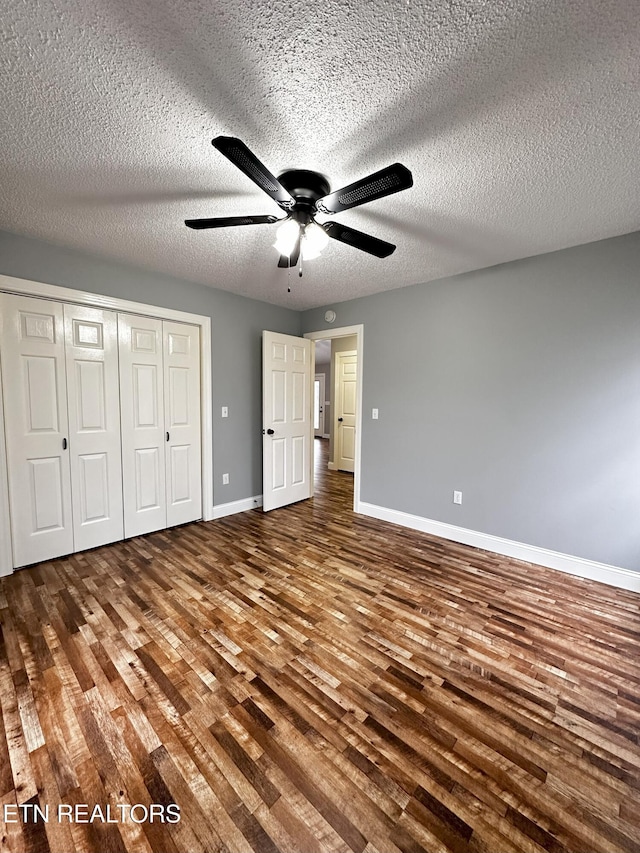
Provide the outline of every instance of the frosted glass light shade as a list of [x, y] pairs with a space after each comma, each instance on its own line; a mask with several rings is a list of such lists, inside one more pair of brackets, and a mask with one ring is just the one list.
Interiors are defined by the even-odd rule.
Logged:
[[289, 257], [293, 251], [295, 247], [300, 231], [299, 225], [295, 220], [287, 219], [279, 226], [276, 232], [276, 241], [273, 245], [280, 254]]
[[310, 222], [305, 228], [303, 245], [307, 251], [314, 253], [314, 257], [318, 255], [328, 244], [329, 238], [327, 234], [321, 226], [314, 222]]

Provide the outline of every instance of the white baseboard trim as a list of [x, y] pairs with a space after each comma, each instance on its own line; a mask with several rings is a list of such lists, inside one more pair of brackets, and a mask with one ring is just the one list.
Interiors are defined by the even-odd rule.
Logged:
[[376, 518], [443, 538], [574, 575], [586, 579], [597, 581], [620, 588], [640, 593], [640, 573], [617, 567], [510, 540], [364, 502], [360, 502], [357, 511], [364, 515]]
[[330, 461], [327, 465], [329, 471], [330, 470], [335, 471], [339, 470], [337, 465], [334, 463]]
[[330, 439], [330, 434], [323, 434], [322, 437], [324, 439]]
[[212, 519], [218, 519], [230, 515], [261, 507], [263, 502], [262, 495], [251, 497], [213, 506], [213, 510]]

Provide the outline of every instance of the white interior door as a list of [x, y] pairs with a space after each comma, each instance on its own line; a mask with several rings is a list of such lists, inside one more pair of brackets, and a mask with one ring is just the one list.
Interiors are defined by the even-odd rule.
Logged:
[[71, 467], [74, 550], [79, 551], [122, 539], [124, 534], [122, 493], [117, 323], [117, 313], [78, 305], [65, 304], [63, 308], [65, 327], [65, 348], [68, 402], [70, 463]]
[[337, 444], [336, 463], [339, 470], [354, 472], [355, 464], [356, 434], [357, 378], [357, 355], [355, 351], [337, 353], [336, 360], [336, 430]]
[[3, 385], [14, 566], [18, 567], [74, 552], [72, 519], [65, 366], [63, 309], [61, 304], [44, 300], [5, 294], [1, 296]]
[[162, 320], [118, 313], [119, 358], [124, 514], [124, 532], [126, 537], [137, 536], [166, 527], [165, 451], [166, 435], [164, 424], [163, 331]]
[[316, 374], [314, 381], [314, 437], [323, 437], [325, 430], [324, 431], [325, 416], [324, 412], [325, 406], [325, 374]]
[[199, 327], [163, 320], [165, 427], [168, 438], [165, 444], [167, 511], [167, 526], [181, 524], [202, 518], [200, 399], [200, 350]]
[[263, 510], [268, 511], [310, 497], [313, 493], [312, 462], [312, 358], [311, 341], [301, 338], [265, 331], [263, 335]]

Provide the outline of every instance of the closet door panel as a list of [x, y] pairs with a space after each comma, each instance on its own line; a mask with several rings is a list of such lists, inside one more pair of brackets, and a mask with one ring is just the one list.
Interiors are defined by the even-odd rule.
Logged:
[[133, 315], [118, 314], [118, 329], [120, 364], [120, 402], [121, 406], [124, 518], [125, 537], [138, 536], [167, 526], [165, 474], [165, 456], [166, 432], [164, 426], [163, 349], [162, 321]]
[[139, 448], [134, 450], [135, 460], [135, 494], [136, 498], [135, 507], [136, 513], [151, 510], [161, 510], [162, 499], [164, 492], [161, 481], [160, 472], [161, 468], [160, 461], [160, 453], [158, 448]]
[[200, 348], [199, 327], [163, 320], [164, 356], [165, 420], [165, 427], [170, 439], [166, 444], [167, 498], [167, 526], [173, 526], [202, 518], [201, 449], [200, 393]]
[[69, 405], [70, 453], [75, 550], [82, 550], [122, 539], [124, 535], [120, 430], [117, 317], [114, 312], [82, 306], [66, 304], [64, 308], [66, 365]]
[[13, 556], [14, 566], [19, 567], [72, 552], [74, 548], [71, 501], [71, 482], [68, 444], [67, 395], [65, 368], [63, 308], [60, 303], [3, 293], [0, 297], [2, 312], [2, 350], [3, 384]]

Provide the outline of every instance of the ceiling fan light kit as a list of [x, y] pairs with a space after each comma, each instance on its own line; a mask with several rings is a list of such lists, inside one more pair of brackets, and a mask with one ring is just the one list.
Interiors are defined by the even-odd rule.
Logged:
[[328, 245], [329, 237], [325, 229], [315, 222], [311, 222], [305, 227], [302, 248], [303, 260], [310, 260], [318, 257], [323, 249]]
[[293, 251], [300, 234], [300, 230], [298, 224], [292, 219], [286, 218], [279, 226], [276, 232], [276, 240], [273, 245], [280, 254], [289, 257]]
[[280, 255], [278, 266], [285, 268], [295, 267], [300, 259], [307, 261], [318, 257], [331, 238], [380, 258], [388, 257], [396, 249], [395, 245], [336, 222], [317, 223], [315, 216], [319, 213], [325, 215], [339, 213], [411, 187], [413, 183], [412, 173], [403, 164], [395, 163], [332, 193], [329, 183], [324, 176], [314, 171], [298, 169], [288, 170], [275, 177], [242, 141], [233, 137], [219, 136], [212, 140], [212, 145], [277, 203], [286, 216], [282, 218], [270, 215], [242, 216], [184, 220], [187, 226], [196, 230], [244, 225], [281, 223], [277, 230], [274, 246]]

